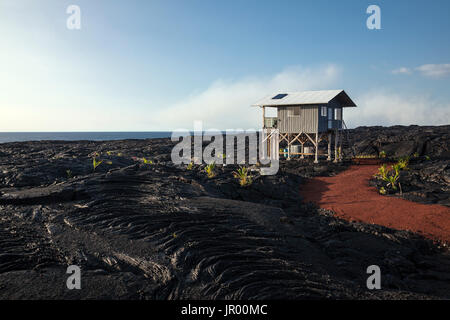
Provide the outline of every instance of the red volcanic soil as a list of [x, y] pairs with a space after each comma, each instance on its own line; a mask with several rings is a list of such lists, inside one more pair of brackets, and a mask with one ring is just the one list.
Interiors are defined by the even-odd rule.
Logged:
[[311, 179], [302, 187], [301, 194], [306, 200], [313, 202], [323, 208], [334, 211], [338, 216], [347, 220], [359, 221], [381, 225], [400, 230], [408, 230], [419, 233], [428, 238], [450, 243], [450, 208], [439, 205], [426, 205], [394, 197], [380, 195], [375, 187], [368, 186], [369, 180], [377, 171], [378, 165], [354, 165], [334, 177], [318, 177]]

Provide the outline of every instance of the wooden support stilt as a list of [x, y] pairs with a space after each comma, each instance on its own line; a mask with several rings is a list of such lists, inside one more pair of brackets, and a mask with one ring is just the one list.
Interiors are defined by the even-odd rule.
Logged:
[[290, 134], [287, 135], [287, 140], [288, 142], [287, 147], [288, 153], [287, 160], [290, 160]]
[[331, 159], [331, 143], [332, 135], [330, 131], [328, 134], [328, 153], [327, 160], [330, 161]]
[[335, 147], [334, 145], [335, 153], [334, 162], [336, 163], [338, 160], [338, 132], [336, 128], [335, 131]]
[[263, 123], [262, 126], [264, 130], [265, 128], [265, 108], [263, 105], [262, 110]]
[[303, 155], [304, 151], [304, 143], [301, 143], [301, 152], [302, 154], [300, 158], [303, 159], [304, 159], [304, 153]]
[[318, 141], [319, 144], [324, 138], [324, 134], [322, 132], [319, 136]]
[[316, 133], [316, 137], [315, 135], [316, 140], [315, 145], [315, 158], [314, 163], [318, 163], [318, 150], [319, 140], [318, 142], [319, 136], [317, 132]]

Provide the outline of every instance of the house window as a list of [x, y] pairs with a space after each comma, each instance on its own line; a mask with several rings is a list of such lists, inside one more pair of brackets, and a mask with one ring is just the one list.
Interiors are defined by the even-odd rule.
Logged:
[[336, 108], [335, 111], [335, 119], [338, 120], [342, 120], [342, 108]]
[[289, 117], [293, 116], [293, 110], [288, 108], [287, 111], [287, 116]]
[[288, 117], [299, 116], [300, 116], [300, 108], [298, 107], [292, 107], [287, 109], [287, 113]]
[[321, 107], [321, 116], [326, 117], [327, 115], [327, 107]]
[[332, 129], [333, 127], [333, 114], [334, 116], [333, 108], [328, 108], [328, 129]]

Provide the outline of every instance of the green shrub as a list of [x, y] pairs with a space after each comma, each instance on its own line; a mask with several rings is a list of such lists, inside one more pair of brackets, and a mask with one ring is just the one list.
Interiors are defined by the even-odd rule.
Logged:
[[[392, 169], [390, 172], [387, 168], [386, 164], [384, 164], [378, 169], [378, 173], [374, 175], [376, 176], [375, 177], [384, 181], [387, 183], [387, 187], [391, 186], [393, 190], [397, 190], [397, 181], [398, 181], [402, 165], [399, 163], [392, 165]], [[384, 193], [381, 190], [383, 189], [380, 188], [380, 193], [385, 195], [386, 191], [383, 187]]]
[[384, 180], [385, 181], [387, 182], [387, 186], [391, 186], [394, 190], [397, 190], [397, 182], [399, 178], [401, 167], [400, 169], [400, 164], [396, 163], [398, 164], [393, 165], [392, 167], [394, 171], [393, 175], [392, 173], [388, 174]]

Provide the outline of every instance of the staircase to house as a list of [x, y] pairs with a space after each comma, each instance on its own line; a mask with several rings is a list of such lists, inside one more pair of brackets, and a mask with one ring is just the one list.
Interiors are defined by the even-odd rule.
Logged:
[[357, 155], [356, 154], [355, 148], [350, 138], [349, 131], [349, 130], [344, 120], [342, 120], [342, 127], [341, 132], [342, 134], [341, 145], [340, 145], [343, 159], [344, 158], [353, 158]]

